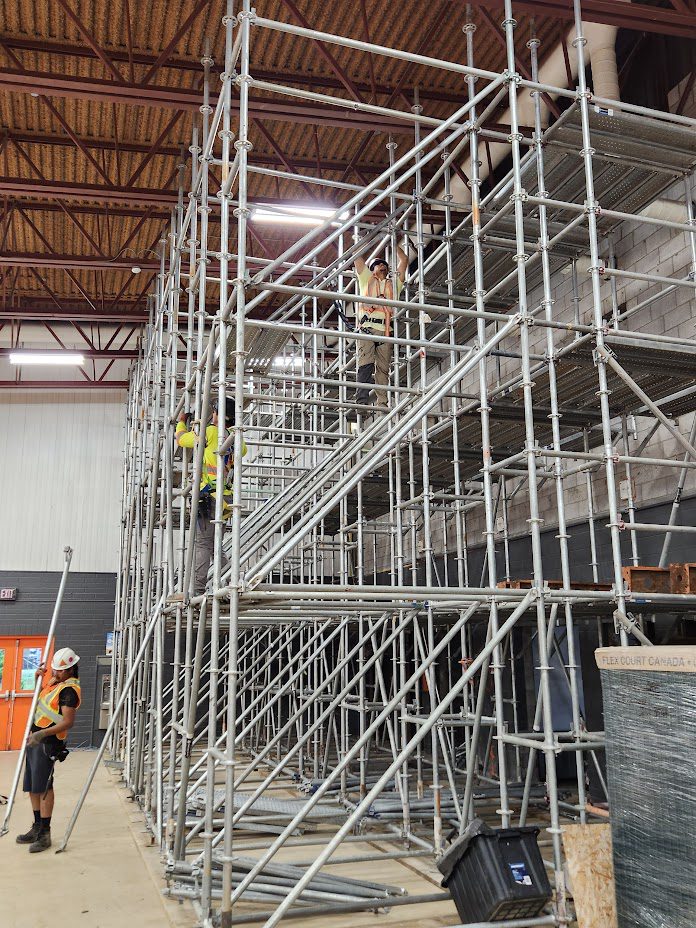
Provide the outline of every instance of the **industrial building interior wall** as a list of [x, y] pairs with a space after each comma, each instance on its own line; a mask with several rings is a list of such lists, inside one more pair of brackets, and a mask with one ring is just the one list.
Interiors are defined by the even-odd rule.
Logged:
[[[57, 389], [52, 393], [16, 390], [4, 391], [0, 405], [0, 432], [4, 437], [0, 465], [0, 481], [4, 489], [2, 522], [5, 527], [0, 536], [0, 564], [4, 570], [60, 571], [62, 567], [63, 549], [68, 542], [74, 549], [74, 570], [90, 572], [115, 572], [118, 567], [125, 415], [123, 391], [66, 391]], [[71, 528], [66, 538], [66, 526]]]

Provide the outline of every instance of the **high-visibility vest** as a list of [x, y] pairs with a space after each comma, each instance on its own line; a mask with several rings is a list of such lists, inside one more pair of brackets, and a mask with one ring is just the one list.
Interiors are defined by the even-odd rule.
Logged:
[[[217, 474], [217, 449], [219, 440], [218, 427], [213, 425], [208, 425], [205, 431], [205, 444], [200, 486], [200, 490], [215, 490]], [[177, 442], [181, 447], [193, 448], [198, 438], [195, 432], [186, 430], [184, 422], [178, 422], [176, 428], [176, 436]]]
[[[360, 322], [360, 330], [367, 333], [389, 337], [392, 312], [392, 308], [387, 306], [366, 306], [363, 311]], [[390, 299], [394, 299], [392, 282], [389, 278], [382, 280], [372, 273], [368, 281], [366, 291], [362, 295]]]
[[[56, 725], [63, 721], [63, 717], [60, 712], [59, 703], [60, 695], [64, 689], [70, 687], [76, 691], [78, 702], [77, 709], [81, 702], [81, 688], [78, 678], [70, 678], [62, 682], [50, 683], [43, 687], [39, 696], [34, 717], [34, 724], [38, 727], [44, 729], [52, 725]], [[56, 734], [57, 739], [65, 740], [68, 734], [65, 732]]]
[[[217, 450], [220, 440], [217, 426], [208, 425], [205, 432], [205, 443], [200, 486], [200, 490], [209, 493], [215, 498], [217, 479]], [[178, 422], [176, 429], [176, 438], [179, 445], [183, 447], [193, 448], [197, 439], [196, 433], [191, 431], [187, 432], [184, 422]], [[231, 508], [232, 490], [226, 485], [223, 491], [223, 518], [228, 518]], [[247, 450], [246, 443], [242, 442], [242, 456], [246, 456]], [[227, 437], [224, 433], [222, 441]]]

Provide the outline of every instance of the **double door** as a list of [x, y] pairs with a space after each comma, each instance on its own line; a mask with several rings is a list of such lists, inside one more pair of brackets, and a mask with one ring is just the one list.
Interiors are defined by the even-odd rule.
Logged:
[[46, 642], [46, 637], [8, 637], [0, 637], [0, 750], [19, 750], [25, 732], [35, 686], [35, 672], [41, 662], [41, 658]]

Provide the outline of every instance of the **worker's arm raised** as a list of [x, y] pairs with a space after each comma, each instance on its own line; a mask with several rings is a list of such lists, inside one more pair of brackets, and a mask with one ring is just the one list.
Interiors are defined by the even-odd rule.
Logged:
[[367, 268], [367, 264], [362, 256], [356, 256], [354, 263], [355, 270], [358, 275], [362, 274]]
[[404, 282], [408, 265], [408, 259], [407, 255], [401, 247], [397, 246], [398, 259], [397, 266], [397, 272], [401, 281]]
[[197, 436], [195, 432], [187, 430], [186, 423], [186, 415], [182, 413], [177, 422], [175, 437], [178, 445], [185, 448], [194, 448], [197, 439]]

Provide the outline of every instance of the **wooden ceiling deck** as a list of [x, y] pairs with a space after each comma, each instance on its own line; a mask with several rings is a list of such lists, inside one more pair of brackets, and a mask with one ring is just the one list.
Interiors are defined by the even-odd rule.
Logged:
[[[223, 0], [157, 0], [144, 4], [129, 0], [21, 0], [3, 5], [0, 43], [0, 325], [32, 320], [138, 323], [144, 319], [146, 295], [158, 267], [157, 244], [168, 231], [183, 154], [187, 158], [194, 120], [200, 119], [201, 59], [208, 40], [212, 57], [212, 93], [217, 91], [223, 58]], [[425, 115], [446, 118], [467, 93], [463, 75], [320, 43], [258, 28], [252, 32], [252, 74], [258, 78], [409, 111], [417, 85]], [[349, 112], [252, 90], [253, 163], [283, 169], [289, 167], [327, 179], [363, 183], [387, 167], [388, 130], [402, 146], [409, 144], [409, 130], [376, 117], [362, 119], [357, 129]], [[258, 0], [257, 15], [454, 61], [464, 61], [466, 4], [457, 0], [403, 0], [399, 5], [380, 0], [318, 4], [312, 0]], [[616, 0], [588, 0], [587, 17], [609, 21], [622, 14], [625, 25], [672, 34], [696, 29], [696, 14], [681, 0], [670, 5], [622, 4]], [[501, 3], [474, 2], [476, 64], [491, 71], [503, 69], [505, 53], [499, 30]], [[569, 27], [569, 0], [544, 0], [535, 24], [543, 59]], [[249, 192], [253, 199], [308, 197], [296, 183], [253, 174]], [[282, 229], [264, 230], [252, 245], [259, 256], [275, 256], [289, 243]], [[517, 33], [518, 56], [523, 66], [529, 61], [525, 44], [530, 34], [530, 4], [521, 4]]]

